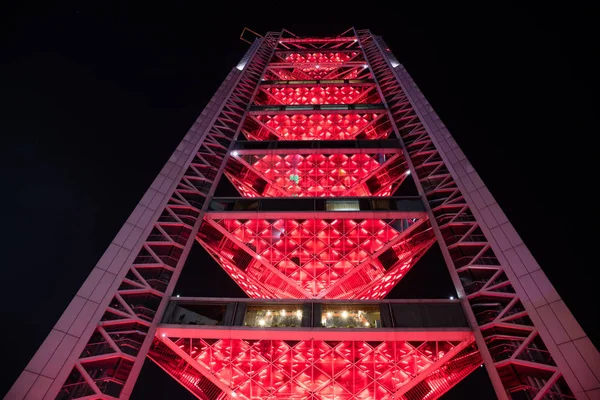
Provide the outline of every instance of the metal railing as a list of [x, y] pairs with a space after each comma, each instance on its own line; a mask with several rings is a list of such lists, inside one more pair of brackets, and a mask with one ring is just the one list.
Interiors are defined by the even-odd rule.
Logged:
[[241, 141], [236, 142], [234, 146], [234, 150], [261, 150], [292, 149], [306, 150], [315, 149], [399, 149], [403, 147], [398, 139], [375, 139], [373, 140], [312, 140], [308, 141], [290, 140]]
[[359, 103], [357, 104], [335, 104], [303, 105], [254, 105], [250, 107], [250, 112], [269, 112], [302, 111], [341, 111], [364, 110], [385, 110], [385, 106], [383, 103], [375, 104], [367, 104]]
[[266, 80], [261, 82], [262, 85], [308, 85], [341, 84], [374, 84], [374, 79], [325, 79], [323, 80]]
[[[514, 398], [525, 400], [532, 400], [536, 397], [540, 390], [541, 389], [533, 386], [525, 385], [520, 385], [509, 390], [509, 391]], [[556, 391], [551, 390], [544, 394], [542, 400], [567, 400], [576, 399], [576, 396], [556, 392]]]
[[82, 377], [82, 381], [70, 384], [65, 384], [61, 389], [56, 398], [56, 400], [67, 400], [80, 398], [96, 394], [91, 388], [85, 380], [84, 382]]
[[[291, 322], [297, 327], [322, 328], [323, 318], [328, 322], [328, 328], [334, 328], [331, 324], [336, 321], [344, 322], [344, 326], [335, 326], [335, 328], [353, 327], [370, 328], [432, 328], [439, 327], [469, 328], [459, 300], [442, 300], [402, 303], [391, 301], [322, 300], [313, 302], [266, 300], [259, 301], [235, 299], [219, 300], [214, 299], [196, 300], [179, 298], [173, 299], [163, 319], [163, 324], [222, 326], [240, 326], [265, 328], [283, 324], [278, 327], [292, 327]], [[224, 315], [220, 317], [209, 309], [210, 306], [225, 308]], [[417, 313], [426, 318], [414, 318]], [[296, 314], [301, 310], [301, 318]], [[370, 323], [365, 326], [365, 318]], [[279, 310], [286, 310], [283, 314]], [[346, 319], [349, 325], [345, 325]]]
[[305, 197], [300, 198], [296, 197], [286, 198], [247, 198], [231, 197], [213, 198], [209, 204], [208, 211], [216, 211], [220, 212], [227, 211], [341, 211], [407, 211], [424, 212], [424, 208], [420, 198], [416, 196], [377, 198], [373, 199], [362, 197], [313, 198]]

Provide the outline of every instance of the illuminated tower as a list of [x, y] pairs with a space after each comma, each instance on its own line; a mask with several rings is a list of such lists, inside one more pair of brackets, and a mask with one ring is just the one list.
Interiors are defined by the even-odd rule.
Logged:
[[[257, 38], [239, 64], [233, 69], [152, 184], [5, 399], [128, 399], [147, 355], [199, 399], [436, 399], [483, 363], [500, 399], [597, 399], [600, 392], [600, 356], [441, 121], [381, 38], [368, 31], [351, 29], [333, 38], [301, 38], [284, 30]], [[193, 242], [197, 241], [247, 294], [250, 299], [170, 297]], [[386, 295], [437, 241], [460, 298], [455, 300], [383, 300]], [[239, 198], [215, 198], [217, 183], [226, 176], [239, 191]], [[410, 173], [420, 195], [400, 198], [394, 194]]]

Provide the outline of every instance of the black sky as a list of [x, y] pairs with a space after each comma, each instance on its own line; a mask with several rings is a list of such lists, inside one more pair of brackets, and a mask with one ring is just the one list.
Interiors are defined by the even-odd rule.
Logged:
[[[175, 2], [129, 5], [85, 2], [41, 7], [28, 3], [8, 5], [0, 15], [0, 115], [2, 182], [2, 307], [4, 363], [0, 393], [5, 393], [34, 353], [142, 195], [226, 75], [248, 48], [238, 37], [244, 25], [262, 33], [285, 28], [300, 35], [336, 34], [354, 25], [381, 34], [443, 120], [546, 273], [596, 345], [600, 345], [596, 289], [598, 225], [596, 148], [598, 121], [594, 85], [596, 72], [593, 11], [573, 4], [522, 7], [503, 2], [490, 9], [448, 4], [443, 8], [421, 1], [418, 6], [396, 1], [394, 8], [371, 2], [246, 2], [239, 6], [226, 2], [198, 2], [190, 6]], [[214, 267], [199, 247], [195, 248], [183, 274], [189, 278], [177, 290], [187, 295], [241, 295], [241, 291]], [[425, 289], [428, 297], [446, 297], [453, 290], [434, 250], [393, 294], [397, 297], [413, 297]], [[133, 399], [192, 398], [153, 365], [143, 371]], [[444, 398], [492, 398], [483, 369]], [[209, 270], [218, 285], [203, 279]]]

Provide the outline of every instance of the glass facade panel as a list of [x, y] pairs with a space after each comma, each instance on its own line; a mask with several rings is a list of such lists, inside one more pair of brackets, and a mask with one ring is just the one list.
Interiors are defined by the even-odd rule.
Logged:
[[198, 325], [228, 325], [227, 321], [225, 321], [225, 317], [227, 308], [227, 304], [223, 303], [219, 304], [220, 303], [198, 303], [196, 304], [181, 304], [176, 307], [168, 323], [175, 324]]
[[360, 211], [359, 202], [358, 200], [349, 200], [343, 201], [327, 201], [326, 206], [326, 211]]
[[323, 304], [322, 308], [321, 323], [321, 327], [332, 328], [378, 328], [382, 327], [380, 315], [380, 309], [378, 305], [356, 305], [348, 304], [344, 305], [336, 304]]
[[288, 304], [272, 304], [268, 305], [264, 304], [258, 305], [252, 305], [248, 304], [247, 310], [244, 319], [244, 326], [251, 327], [269, 328], [278, 327], [301, 327], [303, 314], [301, 303], [292, 305]]

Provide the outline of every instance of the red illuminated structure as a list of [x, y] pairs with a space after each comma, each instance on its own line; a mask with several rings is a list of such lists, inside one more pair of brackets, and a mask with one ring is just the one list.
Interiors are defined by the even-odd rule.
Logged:
[[[236, 329], [194, 328], [172, 324], [183, 311], [188, 312], [203, 301], [207, 304], [217, 299], [178, 299], [157, 331], [157, 338], [149, 354], [150, 358], [200, 398], [240, 398], [273, 399], [311, 398], [320, 399], [426, 399], [437, 398], [481, 364], [481, 357], [473, 341], [473, 336], [464, 319], [464, 326], [444, 329], [417, 328], [410, 331], [375, 329], [324, 329], [311, 329], [309, 339], [306, 330], [299, 332], [297, 328]], [[330, 326], [338, 310], [347, 309], [346, 321], [352, 321], [356, 311], [351, 304], [333, 303], [296, 303], [297, 310], [293, 304], [273, 302], [266, 306], [269, 310], [259, 316], [259, 321], [280, 318], [282, 309], [287, 309], [287, 315], [297, 326], [310, 325], [296, 317], [304, 311], [322, 320], [313, 325]], [[387, 308], [420, 310], [435, 314], [434, 308], [442, 306], [447, 314], [463, 315], [459, 303], [443, 300], [438, 302], [388, 303], [376, 304], [374, 316], [374, 304], [362, 302], [355, 305], [366, 310], [354, 322], [360, 324], [365, 320], [380, 317], [385, 326], [386, 317], [382, 316]], [[246, 326], [253, 326], [251, 315], [265, 303], [245, 300], [234, 304], [244, 309]]]
[[[594, 399], [600, 391], [600, 356], [437, 115], [381, 38], [368, 31], [351, 29], [335, 37], [301, 38], [285, 30], [257, 38], [239, 64], [233, 69], [148, 190], [5, 399], [128, 399], [147, 356], [200, 399], [356, 399], [435, 399], [479, 366], [484, 364], [499, 399]], [[193, 243], [199, 243], [251, 299], [180, 299], [170, 297]], [[435, 242], [439, 245], [460, 299], [407, 302], [384, 301], [385, 297]], [[215, 198], [216, 185], [224, 175], [240, 193], [239, 198]], [[393, 196], [410, 174], [418, 190], [417, 198]]]

